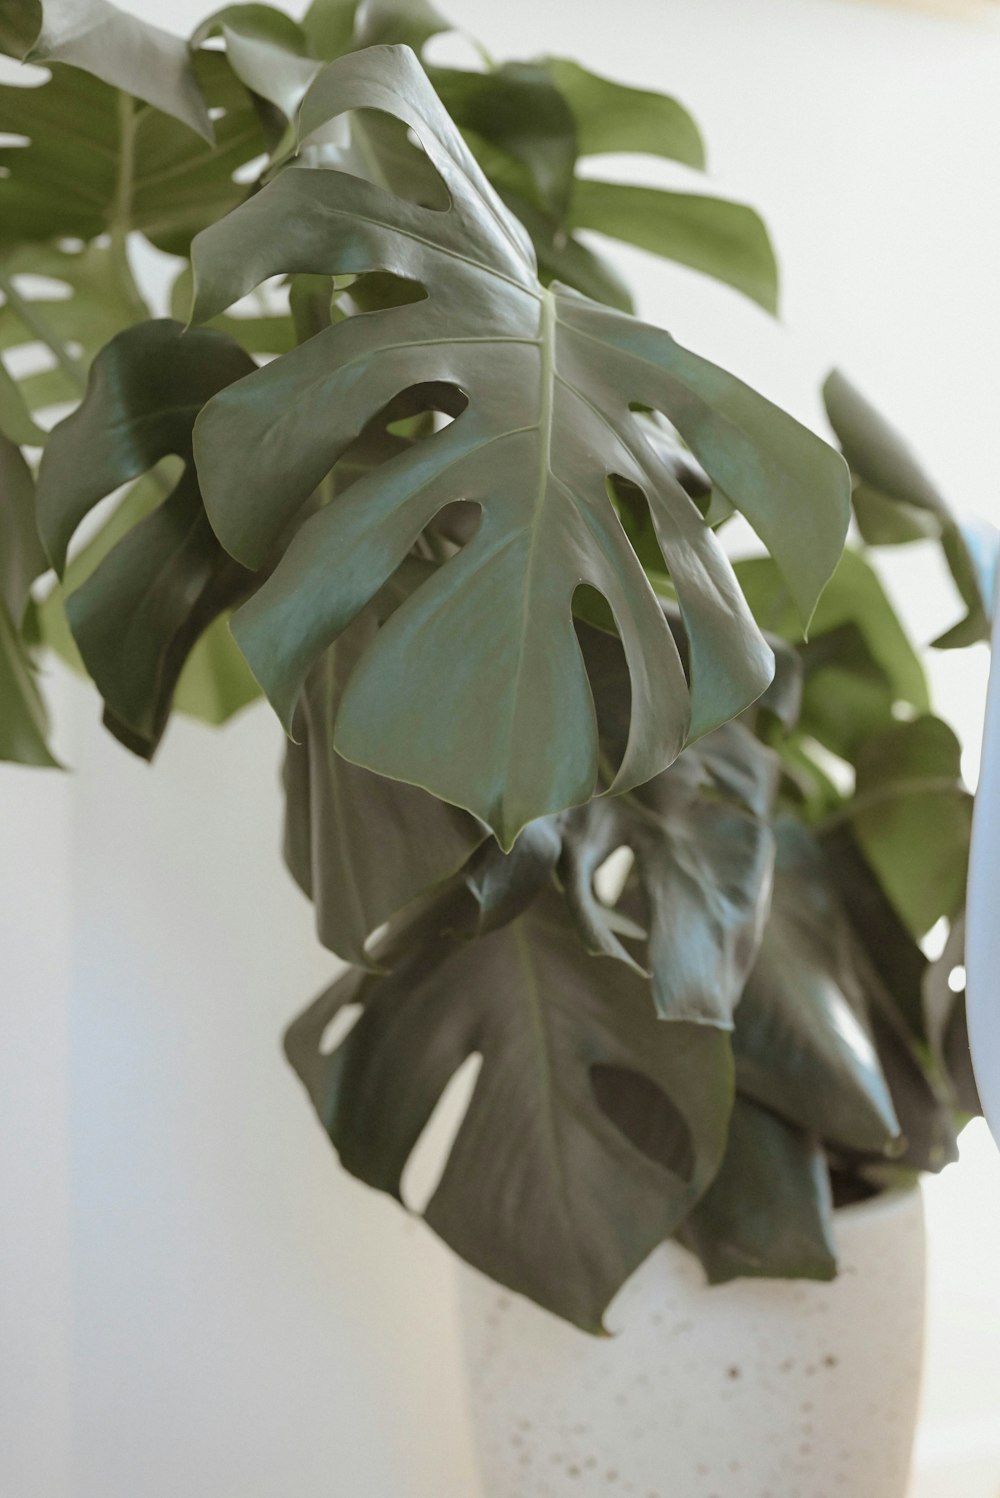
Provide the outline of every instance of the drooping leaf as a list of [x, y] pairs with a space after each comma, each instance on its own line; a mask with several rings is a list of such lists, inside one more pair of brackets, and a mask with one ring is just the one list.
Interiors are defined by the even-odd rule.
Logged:
[[301, 744], [289, 744], [285, 783], [288, 822], [285, 845], [293, 875], [315, 903], [318, 934], [324, 944], [347, 961], [364, 966], [372, 965], [366, 946], [369, 936], [412, 902], [454, 876], [486, 836], [486, 829], [466, 814], [414, 786], [381, 777], [341, 758], [331, 743], [338, 704], [353, 667], [381, 626], [405, 600], [423, 569], [416, 562], [399, 573], [312, 668], [298, 706]]
[[[770, 830], [762, 818], [769, 812], [776, 781], [776, 758], [744, 727], [732, 723], [684, 752], [671, 768], [629, 797], [599, 799], [569, 814], [563, 834], [562, 881], [581, 936], [590, 951], [610, 956], [649, 972], [658, 1013], [664, 1018], [729, 1028], [758, 949], [769, 904], [774, 848]], [[621, 943], [614, 929], [615, 912], [602, 902], [595, 887], [595, 874], [620, 846], [633, 850], [649, 939], [639, 960]]]
[[739, 1091], [816, 1137], [860, 1153], [884, 1154], [898, 1138], [899, 1126], [868, 1022], [865, 992], [857, 967], [851, 934], [820, 846], [806, 829], [787, 819], [777, 823], [777, 862], [770, 914], [756, 964], [737, 1010], [734, 1044]]
[[836, 1275], [837, 1260], [833, 1232], [833, 1205], [829, 1174], [823, 1151], [813, 1138], [756, 1104], [737, 1095], [734, 1106], [726, 1154], [718, 1176], [685, 1223], [681, 1238], [698, 1255], [710, 1283], [718, 1285], [739, 1277], [752, 1277], [830, 1280]]
[[[589, 1331], [600, 1331], [604, 1309], [622, 1282], [660, 1240], [675, 1230], [714, 1176], [722, 1156], [731, 1101], [731, 1072], [726, 1037], [710, 1027], [660, 1024], [653, 1015], [647, 984], [620, 964], [598, 964], [585, 955], [554, 894], [498, 932], [469, 944], [432, 940], [386, 977], [348, 978], [319, 1000], [289, 1031], [286, 1047], [346, 1168], [369, 1184], [399, 1197], [403, 1170], [448, 1081], [468, 1057], [480, 1054], [483, 1066], [439, 1183], [423, 1215], [429, 1224], [458, 1254], [490, 1276]], [[362, 1016], [332, 1056], [319, 1049], [326, 1026], [345, 1001], [364, 1004]]]
[[292, 119], [321, 64], [309, 56], [308, 39], [303, 29], [285, 12], [269, 5], [257, 4], [227, 5], [203, 21], [192, 36], [192, 47], [200, 47], [210, 37], [220, 35], [224, 38], [227, 56], [235, 74], [248, 89], [277, 107], [287, 119]]
[[896, 723], [868, 741], [858, 758], [856, 797], [851, 821], [857, 840], [902, 920], [915, 935], [922, 935], [941, 917], [953, 918], [963, 908], [971, 828], [972, 798], [961, 779], [961, 747], [951, 729], [940, 720], [926, 714], [910, 722]]
[[1000, 533], [990, 524], [958, 520], [901, 436], [839, 371], [832, 372], [823, 388], [828, 416], [854, 475], [853, 505], [863, 537], [871, 544], [899, 544], [929, 536], [940, 538], [950, 570], [967, 611], [966, 618], [934, 642], [940, 649], [964, 646], [989, 637], [995, 595]]
[[205, 516], [190, 450], [194, 418], [211, 394], [255, 366], [244, 350], [219, 331], [203, 329], [185, 333], [181, 324], [166, 319], [137, 325], [117, 336], [95, 360], [85, 401], [51, 435], [40, 470], [37, 505], [39, 528], [51, 561], [60, 574], [65, 568], [68, 545], [79, 523], [101, 499], [153, 467], [169, 453], [179, 456], [186, 466], [172, 491], [123, 535], [66, 603], [71, 629], [87, 667], [102, 693], [111, 719], [131, 745], [150, 755], [161, 737], [179, 673], [194, 643], [214, 619], [246, 590], [247, 575], [219, 546]]
[[593, 73], [571, 60], [563, 58], [548, 58], [544, 66], [572, 111], [576, 127], [577, 149], [580, 156], [614, 153], [637, 153], [661, 156], [697, 168], [705, 166], [704, 145], [698, 127], [688, 112], [674, 98], [652, 91], [626, 86]]
[[186, 44], [179, 38], [104, 0], [0, 0], [0, 50], [29, 63], [67, 63], [179, 120], [211, 142], [212, 124], [195, 76]]
[[635, 245], [652, 253], [681, 263], [735, 287], [774, 314], [778, 310], [778, 273], [773, 248], [760, 216], [748, 206], [709, 196], [668, 191], [657, 188], [579, 178], [575, 184], [568, 222], [572, 230], [591, 230]]
[[[233, 622], [237, 637], [287, 727], [308, 667], [374, 593], [440, 509], [458, 497], [479, 503], [484, 517], [474, 540], [394, 617], [354, 673], [339, 714], [334, 743], [346, 757], [465, 806], [493, 826], [507, 847], [525, 822], [591, 796], [596, 768], [593, 710], [571, 628], [571, 596], [582, 580], [602, 591], [616, 613], [633, 677], [636, 722], [616, 788], [647, 779], [671, 760], [689, 732], [703, 733], [751, 702], [770, 679], [771, 654], [754, 634], [721, 549], [695, 507], [646, 441], [630, 401], [663, 408], [707, 470], [778, 555], [806, 616], [840, 549], [848, 505], [843, 469], [817, 439], [727, 375], [678, 347], [668, 335], [567, 293], [542, 291], [524, 233], [493, 195], [409, 52], [369, 50], [335, 62], [318, 78], [302, 108], [305, 133], [346, 109], [379, 107], [415, 129], [452, 196], [448, 211], [428, 210], [339, 172], [291, 168], [198, 240], [195, 255], [198, 317], [213, 316], [266, 277], [283, 269], [328, 274], [387, 270], [425, 286], [425, 300], [335, 325], [213, 402], [198, 423], [196, 456], [214, 526], [231, 553], [251, 565], [370, 417], [408, 385], [433, 381], [460, 387], [469, 406], [451, 425], [326, 508], [297, 534], [275, 573]], [[691, 636], [692, 718], [677, 656], [651, 590], [613, 512], [604, 481], [618, 473], [646, 492]], [[434, 698], [440, 719], [464, 724], [462, 744], [443, 743], [426, 705]], [[804, 506], [812, 528], [804, 544]]]

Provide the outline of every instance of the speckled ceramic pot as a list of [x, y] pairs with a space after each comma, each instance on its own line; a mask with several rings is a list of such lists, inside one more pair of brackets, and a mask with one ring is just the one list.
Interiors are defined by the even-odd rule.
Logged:
[[837, 1213], [841, 1274], [831, 1285], [747, 1280], [709, 1289], [694, 1258], [672, 1242], [658, 1249], [625, 1286], [606, 1317], [614, 1339], [592, 1339], [464, 1268], [461, 1272], [461, 1306], [472, 1416], [485, 1498], [800, 1498], [905, 1498], [918, 1402], [924, 1333], [925, 1243], [921, 1194], [915, 1189], [891, 1193]]

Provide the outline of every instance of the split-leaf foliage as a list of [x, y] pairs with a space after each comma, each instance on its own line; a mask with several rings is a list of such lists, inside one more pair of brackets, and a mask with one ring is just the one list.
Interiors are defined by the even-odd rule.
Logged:
[[[839, 1191], [852, 1199], [953, 1157], [956, 1124], [977, 1107], [957, 974], [971, 806], [953, 734], [933, 714], [922, 665], [881, 584], [871, 546], [937, 538], [967, 611], [942, 647], [985, 637], [995, 555], [990, 537], [959, 522], [896, 435], [839, 374], [824, 391], [841, 455], [745, 385], [636, 317], [629, 292], [599, 246], [615, 237], [699, 272], [775, 312], [778, 274], [766, 229], [752, 209], [702, 193], [623, 184], [593, 175], [599, 158], [624, 151], [704, 169], [702, 135], [678, 100], [602, 77], [563, 57], [442, 67], [424, 52], [450, 26], [425, 0], [316, 0], [300, 24], [270, 5], [231, 5], [207, 17], [188, 44], [102, 0], [0, 0], [0, 49], [47, 71], [0, 85], [0, 674], [0, 758], [51, 768], [38, 652], [53, 647], [92, 677], [110, 730], [132, 751], [152, 758], [175, 708], [220, 723], [264, 690], [287, 729], [285, 859], [346, 973], [289, 1029], [286, 1050], [347, 1170], [403, 1200], [407, 1166], [456, 1073], [479, 1058], [471, 1094], [423, 1217], [459, 1254], [496, 1279], [593, 1332], [622, 1281], [665, 1236], [680, 1236], [716, 1282], [739, 1275], [829, 1277], [837, 1270], [831, 1218]], [[140, 239], [175, 261], [169, 317], [153, 317], [132, 262]], [[761, 554], [731, 563], [723, 528], [738, 511], [760, 537]], [[952, 933], [940, 962], [928, 964], [920, 938], [942, 918]], [[843, 550], [852, 512], [864, 546]]]

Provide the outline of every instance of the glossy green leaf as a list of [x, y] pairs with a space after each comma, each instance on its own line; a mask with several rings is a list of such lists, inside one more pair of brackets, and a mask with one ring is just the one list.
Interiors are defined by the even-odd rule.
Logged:
[[744, 293], [773, 314], [778, 310], [778, 269], [769, 237], [760, 216], [748, 206], [709, 196], [668, 191], [657, 188], [577, 178], [568, 221], [573, 230], [591, 230], [634, 245], [714, 277]]
[[[769, 812], [777, 775], [775, 757], [743, 726], [732, 723], [684, 752], [672, 768], [630, 796], [597, 800], [569, 814], [563, 834], [562, 881], [581, 936], [590, 951], [614, 957], [650, 974], [657, 1011], [664, 1018], [732, 1028], [733, 1016], [758, 950], [769, 905], [774, 851], [770, 829], [760, 818]], [[649, 939], [634, 955], [619, 939], [614, 928], [615, 911], [604, 904], [595, 887], [595, 875], [611, 854], [623, 846], [633, 851]]]
[[177, 322], [162, 320], [138, 325], [117, 336], [95, 361], [84, 404], [52, 433], [40, 470], [37, 506], [39, 529], [54, 567], [63, 573], [69, 543], [80, 522], [101, 499], [174, 453], [187, 465], [176, 484], [157, 507], [135, 523], [66, 602], [74, 638], [112, 717], [132, 746], [151, 754], [162, 733], [179, 673], [192, 646], [216, 616], [246, 590], [247, 574], [219, 547], [205, 515], [191, 457], [191, 433], [195, 417], [210, 395], [254, 366], [246, 352], [220, 332], [204, 329], [186, 333]]
[[371, 965], [366, 944], [374, 932], [409, 904], [455, 875], [486, 836], [486, 829], [464, 813], [412, 785], [379, 776], [343, 759], [333, 748], [333, 728], [339, 702], [351, 672], [377, 632], [413, 589], [413, 573], [422, 578], [424, 570], [415, 562], [394, 579], [313, 667], [301, 696], [296, 723], [301, 742], [288, 745], [285, 775], [287, 817], [285, 847], [292, 874], [314, 902], [320, 941], [344, 959], [363, 966]]
[[851, 933], [819, 845], [805, 829], [786, 819], [778, 825], [778, 854], [770, 915], [757, 961], [736, 1014], [734, 1043], [739, 1091], [813, 1135], [852, 1151], [881, 1154], [893, 1147], [900, 1128], [869, 1025], [865, 992], [857, 967]]
[[[636, 722], [617, 788], [647, 779], [671, 760], [689, 732], [703, 733], [748, 704], [770, 680], [771, 654], [754, 634], [724, 555], [699, 513], [647, 442], [629, 401], [663, 407], [706, 468], [777, 553], [807, 614], [840, 548], [848, 505], [843, 470], [823, 444], [740, 383], [676, 345], [668, 335], [575, 296], [541, 290], [525, 234], [494, 197], [409, 52], [363, 52], [330, 65], [302, 106], [306, 132], [341, 110], [379, 105], [416, 129], [452, 195], [449, 211], [428, 210], [337, 172], [290, 169], [199, 240], [195, 249], [198, 317], [211, 317], [270, 274], [290, 269], [329, 274], [383, 269], [424, 284], [427, 299], [331, 327], [212, 403], [197, 424], [197, 461], [214, 527], [233, 555], [252, 564], [369, 418], [407, 386], [431, 380], [461, 388], [469, 406], [449, 427], [324, 510], [299, 532], [273, 576], [233, 622], [237, 637], [287, 727], [305, 674], [447, 502], [461, 497], [480, 504], [484, 519], [473, 541], [395, 616], [356, 671], [342, 705], [334, 742], [346, 757], [465, 806], [493, 826], [507, 847], [526, 821], [590, 797], [596, 770], [593, 710], [571, 628], [571, 597], [581, 580], [595, 585], [615, 610], [633, 676]], [[691, 715], [675, 649], [641, 567], [620, 529], [604, 484], [613, 471], [645, 490], [690, 634], [694, 695]], [[425, 705], [433, 698], [440, 718], [465, 724], [464, 743], [444, 746]], [[814, 520], [807, 547], [782, 517], [806, 505]]]
[[544, 66], [572, 111], [576, 127], [577, 151], [582, 156], [612, 153], [639, 153], [660, 156], [697, 168], [705, 166], [704, 145], [698, 127], [688, 112], [673, 98], [656, 92], [627, 86], [602, 77], [565, 58], [548, 58]]
[[[723, 1153], [731, 1100], [731, 1068], [726, 1037], [710, 1027], [660, 1024], [653, 1014], [646, 983], [620, 964], [597, 964], [584, 953], [554, 894], [511, 925], [472, 944], [432, 940], [386, 977], [348, 978], [319, 1000], [289, 1031], [286, 1047], [346, 1168], [366, 1182], [399, 1197], [404, 1168], [448, 1081], [470, 1056], [481, 1055], [482, 1067], [441, 1178], [423, 1216], [454, 1250], [481, 1271], [589, 1331], [601, 1331], [603, 1311], [618, 1288], [660, 1240], [675, 1231], [715, 1174]], [[362, 1003], [362, 1016], [332, 1056], [321, 1051], [323, 1032], [344, 1003]]]
[[833, 1202], [827, 1165], [822, 1149], [807, 1134], [739, 1095], [734, 1105], [726, 1154], [718, 1176], [685, 1224], [681, 1239], [697, 1254], [712, 1285], [742, 1277], [830, 1280], [836, 1275], [837, 1262], [833, 1231]]
[[856, 797], [851, 820], [856, 838], [901, 918], [916, 936], [926, 932], [940, 917], [955, 917], [964, 904], [973, 799], [961, 780], [961, 747], [950, 728], [935, 717], [923, 716], [913, 721], [897, 723], [868, 741], [858, 759]]
[[179, 38], [104, 0], [0, 0], [0, 49], [30, 63], [64, 63], [89, 74], [117, 90], [130, 94], [180, 121], [211, 142], [212, 124], [192, 66], [187, 45]]

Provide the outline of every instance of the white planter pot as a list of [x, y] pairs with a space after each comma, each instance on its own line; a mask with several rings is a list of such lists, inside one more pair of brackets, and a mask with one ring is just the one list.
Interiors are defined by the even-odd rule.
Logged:
[[846, 1208], [836, 1215], [842, 1273], [832, 1284], [744, 1281], [710, 1289], [695, 1259], [672, 1242], [658, 1249], [623, 1288], [606, 1317], [612, 1339], [591, 1338], [462, 1267], [461, 1310], [472, 1419], [486, 1498], [794, 1498], [905, 1498], [919, 1394], [924, 1332], [925, 1245], [922, 1197], [915, 1187]]

